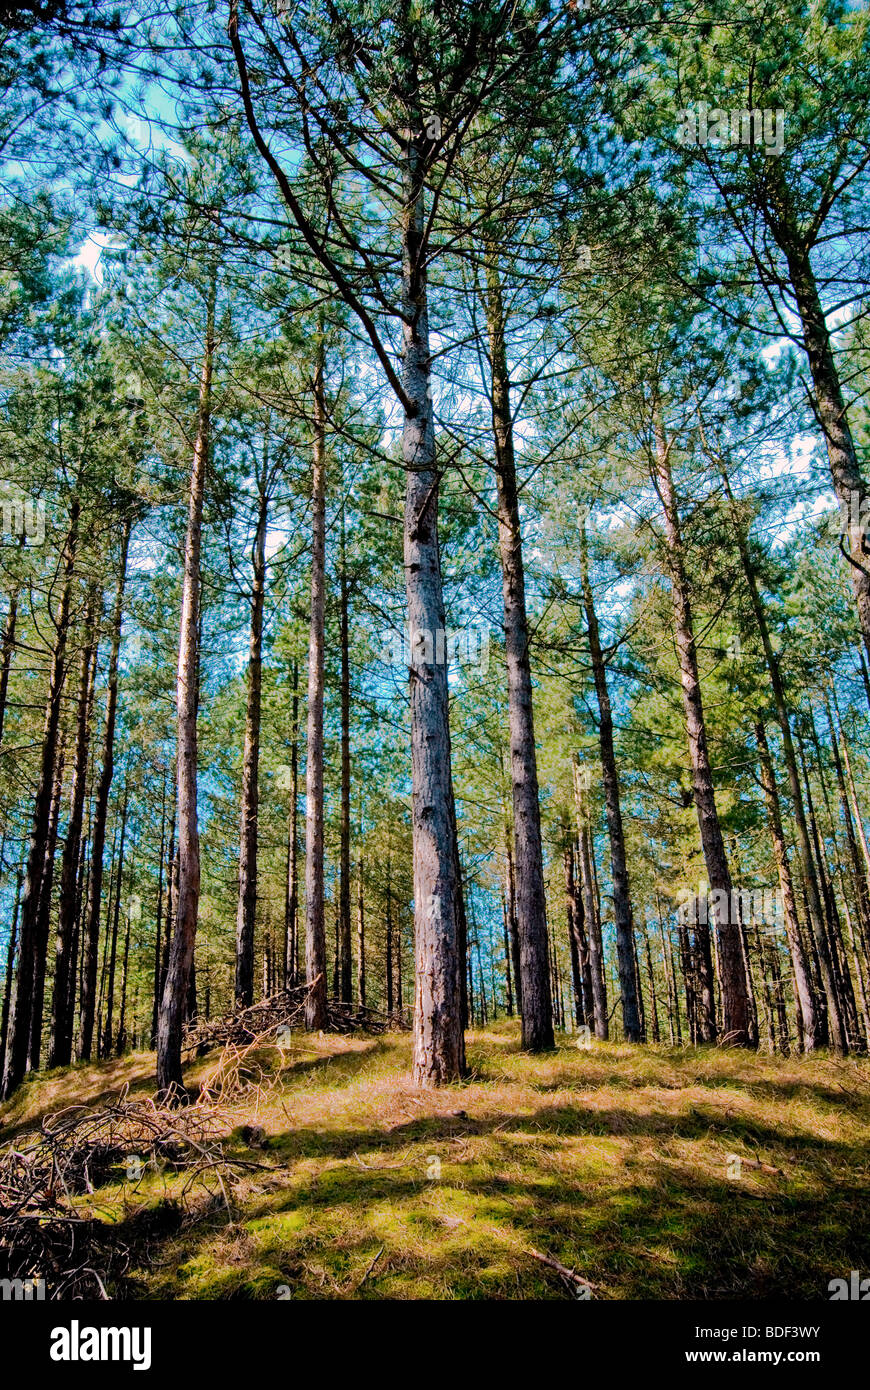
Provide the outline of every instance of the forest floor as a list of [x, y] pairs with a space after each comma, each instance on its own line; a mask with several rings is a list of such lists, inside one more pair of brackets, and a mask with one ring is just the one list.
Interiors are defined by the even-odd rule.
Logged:
[[[468, 1035], [469, 1080], [438, 1091], [423, 1091], [410, 1080], [411, 1038], [406, 1035], [295, 1036], [277, 1064], [282, 1074], [228, 1128], [224, 1151], [253, 1163], [229, 1189], [229, 1203], [205, 1201], [186, 1216], [178, 1201], [185, 1178], [169, 1169], [130, 1181], [121, 1169], [79, 1203], [95, 1216], [135, 1235], [133, 1266], [115, 1296], [145, 1299], [322, 1298], [530, 1299], [571, 1297], [567, 1282], [530, 1252], [551, 1257], [589, 1281], [593, 1299], [828, 1298], [828, 1281], [870, 1266], [870, 1063], [854, 1059], [782, 1058], [725, 1050], [595, 1043], [587, 1051], [565, 1036], [554, 1054], [531, 1058], [519, 1052], [518, 1026], [509, 1020]], [[129, 1082], [131, 1097], [153, 1091], [153, 1054], [136, 1054], [120, 1060], [33, 1077], [0, 1112], [0, 1142], [32, 1128], [41, 1117], [70, 1104], [106, 1102]], [[190, 1067], [191, 1082], [208, 1069], [208, 1057]], [[245, 1125], [262, 1127], [262, 1134], [242, 1135]]]

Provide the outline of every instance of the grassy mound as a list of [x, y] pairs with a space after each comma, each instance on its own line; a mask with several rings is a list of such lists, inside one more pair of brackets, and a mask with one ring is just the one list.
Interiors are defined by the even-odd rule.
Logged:
[[[147, 1299], [256, 1298], [567, 1298], [569, 1285], [531, 1251], [553, 1258], [590, 1282], [593, 1298], [828, 1298], [828, 1280], [870, 1267], [870, 1224], [866, 1199], [870, 1162], [870, 1067], [866, 1061], [755, 1056], [735, 1051], [598, 1044], [580, 1051], [568, 1037], [548, 1057], [526, 1057], [518, 1049], [518, 1028], [509, 1022], [469, 1035], [470, 1079], [440, 1091], [423, 1091], [410, 1081], [411, 1038], [401, 1035], [339, 1037], [296, 1035], [282, 1056], [280, 1084], [260, 1093], [229, 1134], [227, 1149], [259, 1163], [234, 1188], [227, 1201], [178, 1215], [183, 1174], [147, 1170], [135, 1181], [120, 1172], [83, 1200], [83, 1209], [128, 1231], [139, 1256], [121, 1295]], [[153, 1056], [138, 1055], [100, 1066], [78, 1067], [32, 1079], [1, 1113], [4, 1139], [64, 1105], [101, 1099], [129, 1081], [132, 1093], [153, 1087]]]

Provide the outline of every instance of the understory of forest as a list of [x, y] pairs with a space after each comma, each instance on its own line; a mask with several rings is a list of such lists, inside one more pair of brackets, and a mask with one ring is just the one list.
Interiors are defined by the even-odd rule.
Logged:
[[[247, 1086], [237, 1086], [211, 1138], [221, 1144], [220, 1183], [203, 1167], [195, 1184], [178, 1150], [154, 1163], [140, 1143], [138, 1155], [121, 1149], [68, 1201], [69, 1213], [95, 1224], [90, 1259], [105, 1287], [85, 1296], [145, 1299], [691, 1299], [754, 1298], [827, 1299], [829, 1281], [865, 1266], [870, 1232], [866, 1195], [870, 1170], [870, 1073], [866, 1061], [823, 1055], [784, 1058], [733, 1049], [587, 1043], [569, 1033], [545, 1059], [521, 1052], [517, 1024], [508, 1020], [468, 1034], [469, 1078], [436, 1091], [413, 1084], [409, 1034], [292, 1035], [246, 1055]], [[20, 1150], [37, 1131], [84, 1105], [91, 1118], [124, 1094], [127, 1105], [146, 1102], [154, 1088], [154, 1055], [138, 1054], [32, 1077], [0, 1112], [6, 1138]], [[227, 1059], [218, 1049], [195, 1061], [188, 1072], [194, 1088], [210, 1081]]]

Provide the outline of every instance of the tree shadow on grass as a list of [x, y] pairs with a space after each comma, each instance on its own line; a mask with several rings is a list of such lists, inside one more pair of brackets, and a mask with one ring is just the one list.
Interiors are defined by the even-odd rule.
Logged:
[[[609, 1298], [826, 1298], [828, 1280], [869, 1264], [870, 1230], [861, 1171], [867, 1167], [868, 1145], [817, 1138], [741, 1116], [643, 1114], [618, 1108], [593, 1112], [570, 1106], [542, 1106], [532, 1114], [502, 1114], [458, 1124], [452, 1117], [419, 1117], [390, 1131], [357, 1128], [338, 1133], [290, 1132], [272, 1138], [271, 1149], [288, 1163], [323, 1159], [323, 1168], [287, 1175], [287, 1185], [247, 1200], [240, 1222], [256, 1232], [256, 1258], [238, 1268], [216, 1267], [193, 1286], [193, 1297], [275, 1297], [263, 1269], [271, 1269], [302, 1297], [565, 1297], [528, 1252], [532, 1246], [580, 1270]], [[710, 1171], [709, 1155], [666, 1157], [634, 1147], [602, 1156], [572, 1149], [565, 1167], [564, 1138], [710, 1139], [712, 1133], [731, 1148], [747, 1140], [776, 1154], [784, 1148], [819, 1155], [826, 1172], [804, 1174], [797, 1188], [786, 1177], [738, 1182]], [[446, 1171], [442, 1182], [427, 1177], [426, 1157], [452, 1139], [494, 1138], [499, 1150], [463, 1158], [456, 1150], [441, 1153]], [[178, 1258], [195, 1264], [221, 1236], [214, 1222], [186, 1233]], [[356, 1291], [352, 1272], [380, 1248], [386, 1253]], [[317, 1287], [306, 1269], [312, 1260], [334, 1272]], [[288, 1213], [298, 1218], [287, 1233], [280, 1224]], [[563, 1149], [560, 1167], [546, 1160]], [[843, 1175], [832, 1183], [831, 1168]]]

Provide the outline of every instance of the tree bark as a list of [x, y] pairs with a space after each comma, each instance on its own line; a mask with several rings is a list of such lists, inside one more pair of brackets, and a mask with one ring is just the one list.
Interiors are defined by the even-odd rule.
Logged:
[[150, 1042], [152, 1048], [156, 1047], [159, 1005], [162, 988], [162, 950], [164, 891], [164, 880], [166, 861], [166, 772], [164, 768], [161, 807], [161, 824], [155, 941], [153, 994]]
[[70, 981], [74, 971], [74, 929], [78, 909], [77, 894], [90, 744], [90, 718], [93, 702], [97, 661], [95, 622], [100, 599], [98, 585], [91, 584], [87, 598], [81, 659], [75, 742], [68, 823], [61, 868], [48, 1068], [70, 1065], [72, 1051], [71, 1016], [69, 1010]]
[[503, 583], [503, 615], [507, 672], [516, 882], [516, 911], [522, 1003], [522, 1047], [533, 1053], [555, 1047], [548, 959], [548, 940], [529, 648], [530, 635], [526, 609], [525, 584], [505, 334], [505, 320], [496, 248], [486, 248], [486, 307], [491, 369], [491, 399], [498, 512], [498, 531]]
[[66, 673], [66, 654], [72, 585], [78, 537], [80, 508], [79, 499], [74, 495], [70, 504], [68, 528], [62, 554], [62, 589], [54, 622], [55, 634], [43, 731], [41, 757], [29, 842], [24, 885], [20, 908], [19, 962], [10, 1003], [9, 1040], [5, 1059], [2, 1094], [5, 1099], [17, 1088], [25, 1074], [30, 1046], [35, 984], [37, 916], [49, 829], [62, 696]]
[[216, 294], [216, 274], [212, 272], [207, 294], [206, 333], [200, 383], [196, 434], [189, 491], [188, 518], [185, 546], [177, 683], [177, 801], [178, 879], [174, 926], [167, 972], [158, 1022], [157, 1091], [173, 1101], [183, 1093], [182, 1036], [194, 955], [200, 888], [200, 852], [197, 807], [197, 734], [201, 533], [205, 479], [208, 461]]
[[798, 1034], [803, 1050], [809, 1052], [815, 1048], [818, 1035], [818, 1021], [811, 977], [802, 942], [790, 868], [788, 860], [779, 801], [764, 724], [759, 718], [755, 725], [755, 736], [759, 754], [762, 787], [764, 792], [768, 821], [777, 867], [786, 933], [792, 965], [795, 993]]
[[19, 868], [16, 877], [16, 893], [7, 951], [2, 1017], [0, 1021], [0, 1071], [4, 1068], [7, 1049], [12, 991], [18, 934], [18, 922], [24, 873]]
[[588, 952], [593, 1023], [596, 1039], [607, 1040], [609, 1031], [603, 949], [592, 865], [592, 852], [587, 801], [581, 783], [581, 770], [576, 761], [573, 765], [574, 784], [578, 827], [578, 850], [586, 941]]
[[11, 591], [0, 646], [0, 743], [2, 743], [8, 688], [12, 657], [15, 646], [19, 590], [17, 584]]
[[91, 837], [91, 861], [83, 944], [83, 969], [80, 988], [80, 1028], [79, 1055], [82, 1061], [90, 1061], [92, 1052], [96, 1005], [100, 918], [103, 877], [103, 861], [110, 794], [114, 771], [114, 743], [118, 696], [118, 662], [122, 630], [123, 606], [132, 519], [127, 515], [122, 526], [117, 586], [112, 618], [110, 655], [108, 673], [102, 767], [94, 807]]
[[344, 508], [342, 506], [340, 528], [340, 716], [341, 723], [340, 778], [339, 930], [339, 998], [349, 1004], [352, 1000], [351, 894], [350, 821], [351, 778], [350, 771], [350, 675], [349, 652], [349, 588], [346, 568]]
[[416, 979], [415, 1006], [414, 1073], [418, 1085], [439, 1085], [459, 1079], [465, 1073], [465, 1048], [462, 1024], [458, 908], [461, 884], [457, 879], [451, 771], [447, 666], [442, 653], [420, 647], [416, 634], [429, 634], [429, 646], [436, 647], [445, 627], [437, 522], [439, 475], [436, 466], [425, 254], [424, 186], [425, 166], [421, 153], [421, 137], [412, 136], [406, 147], [403, 173], [402, 254], [402, 386], [407, 403], [402, 434], [402, 452], [406, 478], [404, 529], [404, 561], [408, 623], [412, 638], [410, 681]]
[[860, 469], [828, 328], [806, 239], [801, 235], [791, 193], [778, 163], [774, 170], [773, 226], [776, 239], [785, 256], [802, 330], [815, 395], [815, 413], [823, 433], [834, 490], [848, 517], [850, 571], [860, 627], [866, 651], [870, 656], [870, 547], [864, 522], [870, 500]]
[[113, 913], [107, 984], [106, 989], [106, 1003], [104, 1023], [100, 1053], [101, 1057], [109, 1057], [113, 1050], [114, 999], [118, 933], [123, 887], [124, 854], [128, 808], [128, 794], [125, 786], [122, 810], [116, 876], [116, 889]]
[[262, 685], [262, 640], [265, 587], [265, 549], [267, 525], [267, 496], [264, 486], [260, 492], [252, 558], [252, 575], [246, 715], [242, 776], [240, 819], [239, 880], [236, 933], [235, 1000], [237, 1009], [248, 1008], [253, 1002], [254, 966], [254, 944], [257, 902], [258, 856], [259, 774]]
[[314, 386], [314, 434], [312, 488], [312, 547], [308, 670], [306, 796], [305, 926], [306, 936], [306, 983], [305, 1019], [308, 1030], [319, 1030], [327, 1027], [327, 969], [324, 906], [324, 759], [323, 736], [325, 607], [325, 516], [326, 472], [324, 370], [324, 346], [321, 332], [318, 339]]
[[634, 964], [634, 929], [620, 799], [619, 780], [614, 748], [612, 714], [605, 666], [589, 573], [588, 550], [585, 522], [581, 521], [581, 580], [589, 646], [599, 713], [599, 740], [611, 858], [615, 926], [624, 1034], [628, 1042], [641, 1042], [643, 1031]]
[[62, 729], [58, 745], [53, 781], [48, 833], [37, 909], [34, 952], [35, 957], [33, 995], [27, 1068], [30, 1072], [39, 1070], [41, 1054], [45, 991], [55, 862], [62, 795], [66, 748], [66, 730]]
[[288, 820], [288, 844], [286, 882], [284, 935], [284, 989], [296, 985], [298, 966], [298, 833], [297, 829], [298, 807], [298, 734], [299, 680], [298, 661], [294, 659], [293, 668], [291, 775], [290, 802]]
[[717, 808], [709, 753], [679, 515], [670, 466], [670, 447], [659, 419], [654, 422], [655, 450], [654, 481], [663, 507], [674, 614], [674, 633], [680, 670], [682, 697], [693, 779], [693, 793], [707, 873], [713, 895], [713, 907], [722, 980], [723, 1040], [726, 1044], [752, 1047], [752, 1018], [739, 923], [731, 923], [732, 885]]
[[357, 967], [358, 1001], [360, 1009], [365, 1009], [367, 1004], [366, 993], [365, 911], [364, 890], [363, 861], [361, 856], [357, 862], [357, 885], [358, 889], [357, 906]]

